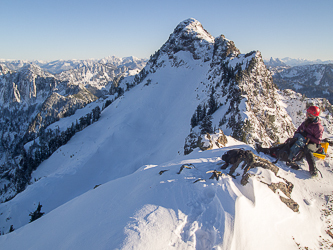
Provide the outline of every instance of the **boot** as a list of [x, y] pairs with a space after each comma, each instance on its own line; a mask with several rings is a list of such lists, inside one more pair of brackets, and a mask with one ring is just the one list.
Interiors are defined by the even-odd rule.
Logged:
[[318, 173], [317, 174], [317, 169], [315, 168], [314, 170], [310, 170], [310, 173], [311, 177], [317, 177]]
[[258, 153], [262, 152], [262, 148], [260, 144], [258, 143], [255, 144], [255, 149]]
[[300, 168], [297, 163], [296, 163], [293, 161], [288, 161], [287, 160], [286, 165], [293, 169], [297, 170], [300, 169]]

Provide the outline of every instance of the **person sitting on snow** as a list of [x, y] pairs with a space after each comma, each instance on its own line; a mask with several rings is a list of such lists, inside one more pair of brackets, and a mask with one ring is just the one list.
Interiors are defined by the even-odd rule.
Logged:
[[[311, 175], [317, 175], [317, 170], [315, 166], [315, 161], [313, 153], [317, 151], [321, 148], [321, 142], [324, 129], [319, 118], [320, 111], [319, 107], [315, 106], [310, 106], [307, 110], [307, 118], [298, 128], [295, 133], [294, 137], [298, 138], [298, 140], [303, 140], [305, 144], [303, 147], [305, 155], [307, 161], [309, 166], [309, 170]], [[295, 156], [292, 151], [292, 146], [291, 151], [289, 156], [289, 160], [293, 161]]]
[[[298, 128], [295, 133], [293, 139], [288, 139], [287, 142], [290, 141], [294, 142], [287, 154], [284, 158], [289, 166], [298, 166], [294, 162], [300, 151], [303, 150], [304, 153], [309, 166], [309, 171], [312, 177], [317, 175], [317, 169], [315, 165], [315, 161], [313, 153], [318, 151], [321, 147], [321, 142], [324, 129], [319, 118], [320, 111], [319, 107], [315, 106], [310, 106], [307, 110], [306, 119]], [[282, 149], [284, 145], [279, 146], [270, 148], [263, 148], [259, 145], [256, 145], [258, 152], [262, 152], [274, 156]]]

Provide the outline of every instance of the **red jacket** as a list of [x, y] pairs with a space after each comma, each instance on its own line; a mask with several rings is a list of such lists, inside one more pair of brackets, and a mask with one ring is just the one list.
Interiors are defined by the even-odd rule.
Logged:
[[310, 139], [310, 142], [318, 144], [321, 142], [324, 129], [319, 118], [318, 117], [317, 121], [311, 122], [305, 121], [300, 125], [295, 133], [301, 133], [305, 132], [306, 135], [305, 136]]

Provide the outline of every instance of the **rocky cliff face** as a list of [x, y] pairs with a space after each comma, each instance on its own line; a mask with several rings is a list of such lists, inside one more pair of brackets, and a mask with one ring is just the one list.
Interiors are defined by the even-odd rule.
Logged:
[[221, 50], [223, 56], [229, 54], [227, 57], [220, 56], [219, 58], [224, 58], [213, 66], [208, 77], [215, 88], [216, 99], [220, 101], [221, 108], [227, 111], [222, 115], [219, 126], [225, 130], [232, 130], [231, 134], [236, 138], [251, 144], [258, 140], [268, 144], [283, 138], [290, 136], [291, 132], [294, 127], [288, 115], [280, 104], [276, 86], [273, 83], [271, 74], [264, 64], [260, 52], [253, 51], [247, 54], [239, 54], [237, 49], [232, 49], [232, 54], [226, 53], [231, 47], [230, 45], [227, 49]]
[[0, 100], [2, 107], [8, 107], [15, 103], [27, 104], [28, 105], [33, 104], [37, 99], [40, 95], [41, 98], [46, 97], [56, 88], [57, 84], [56, 80], [53, 75], [43, 71], [41, 68], [35, 65], [31, 64], [24, 67], [18, 72], [11, 71], [4, 66], [2, 66], [1, 84], [0, 89], [1, 89]]

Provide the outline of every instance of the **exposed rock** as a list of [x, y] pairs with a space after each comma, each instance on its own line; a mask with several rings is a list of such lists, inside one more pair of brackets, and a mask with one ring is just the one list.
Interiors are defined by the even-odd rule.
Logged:
[[213, 144], [212, 139], [209, 133], [205, 133], [207, 134], [201, 135], [198, 137], [198, 146], [201, 150], [206, 151], [204, 150], [209, 150], [213, 148]]
[[[294, 185], [290, 182], [283, 178], [284, 182], [282, 182], [267, 184], [270, 189], [275, 193], [279, 190], [283, 192], [283, 194], [287, 196], [287, 198], [282, 196], [280, 196], [281, 201], [283, 202], [291, 209], [295, 212], [298, 212], [299, 210], [299, 206], [295, 201], [291, 199], [291, 193], [293, 189]], [[281, 178], [280, 176], [279, 178]]]
[[280, 196], [281, 201], [286, 204], [289, 208], [295, 212], [299, 212], [299, 206], [294, 200], [290, 198], [286, 198], [282, 196]]
[[220, 128], [219, 130], [219, 135], [217, 141], [216, 140], [216, 145], [219, 147], [224, 147], [227, 143], [228, 141], [226, 136], [222, 130]]
[[260, 181], [268, 186], [274, 193], [278, 193], [278, 189], [285, 195], [279, 195], [282, 202], [286, 204], [289, 208], [295, 212], [299, 212], [299, 206], [291, 197], [291, 193], [293, 189], [294, 185], [290, 182], [283, 178], [277, 175], [279, 168], [269, 161], [260, 157], [256, 155], [250, 150], [240, 151], [238, 155], [234, 157], [237, 159], [230, 169], [229, 175], [233, 176], [234, 172], [239, 166], [242, 162], [241, 168], [243, 169], [243, 173], [241, 183], [244, 187], [249, 181], [249, 178], [254, 175], [247, 172], [252, 168], [261, 167], [269, 170], [273, 172], [278, 178], [284, 180], [277, 183], [267, 183]]
[[170, 58], [173, 58], [173, 54], [174, 54], [180, 51], [187, 51], [191, 52], [195, 60], [203, 58], [206, 61], [210, 60], [212, 53], [213, 49], [214, 37], [209, 34], [197, 20], [191, 18], [182, 22], [176, 27], [174, 31], [170, 36], [166, 43], [161, 47], [160, 52], [165, 52], [169, 54]]
[[184, 153], [186, 155], [192, 152], [195, 148], [199, 147], [202, 151], [214, 149], [212, 148], [216, 147], [221, 148], [225, 146], [226, 145], [228, 141], [226, 136], [223, 131], [219, 128], [219, 132], [214, 134], [210, 134], [208, 133], [199, 135], [193, 132], [192, 132], [187, 136], [185, 140]]

